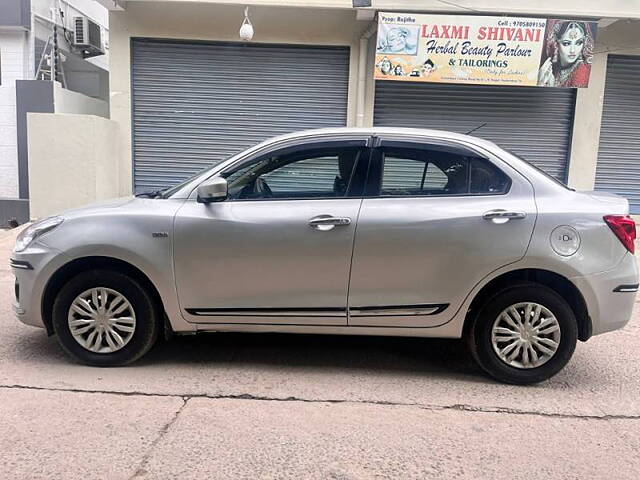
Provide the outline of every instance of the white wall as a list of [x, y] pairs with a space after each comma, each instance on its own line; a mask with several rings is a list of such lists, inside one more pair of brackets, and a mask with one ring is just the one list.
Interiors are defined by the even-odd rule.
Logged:
[[103, 41], [103, 46], [106, 53], [100, 56], [87, 59], [87, 61], [105, 70], [108, 70], [109, 62], [109, 49], [108, 51], [109, 42], [108, 10], [94, 0], [60, 0], [63, 6], [70, 22], [73, 16], [81, 15], [86, 16], [97, 23], [102, 27]]
[[538, 16], [556, 18], [572, 18], [587, 17], [640, 18], [640, 3], [636, 0], [546, 0], [526, 1], [518, 0], [380, 0], [372, 0], [372, 7], [381, 10], [389, 10], [402, 12], [427, 11], [442, 13], [451, 12], [458, 14], [473, 14], [477, 12], [491, 13], [499, 15], [508, 14], [519, 14], [525, 16]]
[[10, 197], [14, 198], [18, 196], [18, 168], [17, 145], [16, 114], [16, 95], [15, 80], [25, 78], [28, 52], [27, 43], [27, 33], [20, 31], [0, 31], [0, 71], [1, 75], [0, 84], [0, 197]]
[[107, 102], [97, 99], [63, 88], [57, 81], [54, 85], [53, 97], [54, 99], [54, 109], [55, 113], [77, 114], [94, 115], [107, 118], [109, 117], [109, 106]]
[[[568, 18], [576, 17], [613, 18], [640, 18], [640, 2], [636, 0], [539, 0], [535, 2], [519, 0], [372, 0], [372, 9], [380, 11], [445, 13], [468, 14], [481, 13], [499, 15], [510, 14], [528, 16], [536, 15], [545, 17]], [[353, 0], [96, 0], [112, 8], [117, 3], [126, 9], [134, 2], [146, 3], [151, 10], [151, 3], [156, 5], [166, 2], [199, 4], [233, 4], [280, 7], [278, 6], [347, 9], [352, 9]]]
[[[33, 47], [33, 34], [47, 39], [49, 32], [49, 23], [38, 20], [33, 23], [34, 28], [32, 32], [13, 30], [0, 30], [0, 197], [14, 198], [18, 196], [18, 169], [16, 111], [16, 93], [15, 80], [32, 79], [35, 72], [35, 61]], [[93, 0], [61, 0], [61, 6], [66, 12], [69, 23], [74, 15], [86, 15], [104, 27], [104, 31], [108, 36], [108, 10]], [[108, 106], [103, 102], [86, 100], [84, 96], [68, 92], [68, 94], [57, 94], [59, 111], [73, 113], [90, 113], [108, 117]], [[32, 12], [47, 18], [51, 18], [50, 7], [54, 4], [53, 0], [31, 0]], [[97, 57], [93, 62], [104, 69], [108, 69], [108, 56]], [[95, 79], [97, 89], [103, 86]]]
[[108, 10], [95, 0], [59, 0], [64, 10], [69, 10], [68, 16], [77, 14], [86, 16], [102, 26], [108, 29]]
[[[109, 40], [108, 11], [100, 4], [94, 0], [60, 0], [60, 5], [65, 15], [64, 26], [73, 30], [73, 17], [78, 16], [86, 16], [101, 26], [103, 36], [104, 46], [108, 47]], [[47, 19], [52, 19], [51, 8], [54, 4], [54, 0], [31, 0], [32, 12], [37, 16], [44, 17]], [[35, 18], [34, 25], [34, 34], [41, 40], [45, 41], [51, 33], [51, 24], [39, 18]], [[105, 70], [108, 70], [108, 49], [106, 49], [106, 54], [104, 55], [87, 59], [87, 61]], [[68, 45], [60, 35], [61, 48], [68, 49]]]
[[118, 196], [118, 164], [114, 160], [118, 147], [117, 129], [115, 123], [102, 117], [86, 115], [28, 113], [30, 214], [32, 218], [37, 219], [99, 200]]

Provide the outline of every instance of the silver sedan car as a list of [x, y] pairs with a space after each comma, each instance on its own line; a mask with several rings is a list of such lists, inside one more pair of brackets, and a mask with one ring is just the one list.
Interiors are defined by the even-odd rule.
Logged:
[[503, 382], [526, 384], [545, 380], [566, 366], [578, 341], [622, 327], [629, 321], [639, 283], [634, 253], [635, 224], [628, 214], [628, 200], [608, 193], [575, 192], [518, 157], [483, 139], [440, 131], [409, 129], [339, 129], [298, 132], [261, 143], [172, 188], [81, 208], [33, 224], [19, 235], [11, 262], [16, 277], [14, 311], [23, 323], [45, 328], [71, 357], [90, 365], [111, 366], [131, 363], [147, 352], [161, 335], [219, 331], [310, 333], [465, 338], [478, 364], [490, 375]]

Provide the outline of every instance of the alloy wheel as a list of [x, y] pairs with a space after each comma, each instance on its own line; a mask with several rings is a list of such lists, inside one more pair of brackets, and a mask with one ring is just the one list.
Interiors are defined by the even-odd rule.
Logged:
[[493, 324], [491, 334], [493, 350], [502, 361], [512, 367], [523, 369], [537, 368], [549, 361], [556, 353], [560, 344], [561, 330], [558, 320], [552, 312], [541, 304], [529, 302], [523, 302], [509, 306], [498, 315]]
[[134, 310], [128, 299], [120, 293], [112, 289], [101, 287], [95, 287], [87, 290], [78, 295], [71, 304], [68, 314], [68, 326], [73, 337], [83, 348], [96, 353], [113, 353], [123, 348], [130, 341], [134, 334], [136, 326], [136, 319]]

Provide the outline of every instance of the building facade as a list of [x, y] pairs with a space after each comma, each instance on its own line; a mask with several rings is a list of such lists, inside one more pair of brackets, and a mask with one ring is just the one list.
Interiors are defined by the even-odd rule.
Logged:
[[[444, 2], [435, 0], [367, 1], [338, 0], [266, 1], [99, 0], [110, 12], [110, 118], [118, 139], [113, 158], [117, 181], [115, 188], [121, 195], [165, 187], [270, 136], [301, 129], [329, 126], [404, 126], [452, 130], [484, 137], [522, 156], [560, 180], [579, 190], [597, 189], [622, 194], [630, 200], [632, 212], [640, 215], [640, 168], [635, 157], [640, 137], [640, 6], [637, 2], [582, 0], [528, 2], [479, 0]], [[573, 19], [597, 22], [598, 34], [590, 61], [591, 76], [588, 88], [552, 88], [420, 83], [374, 80], [377, 18], [378, 12], [408, 12], [428, 14], [510, 16]], [[247, 5], [254, 32], [252, 41], [242, 41], [238, 35]]]
[[[74, 30], [73, 20], [78, 17], [88, 18], [100, 25], [102, 37], [108, 43], [108, 11], [101, 5], [91, 0], [3, 0], [0, 10], [0, 226], [12, 219], [24, 221], [29, 219], [28, 206], [29, 193], [26, 112], [50, 112], [79, 111], [108, 116], [108, 55], [86, 58], [73, 47], [72, 35]], [[45, 72], [51, 66], [49, 57], [41, 61], [45, 47], [52, 34], [54, 23], [58, 25], [58, 38], [61, 67], [59, 71], [64, 73], [64, 83], [52, 83], [49, 75], [43, 74], [49, 81], [37, 80], [38, 66]]]

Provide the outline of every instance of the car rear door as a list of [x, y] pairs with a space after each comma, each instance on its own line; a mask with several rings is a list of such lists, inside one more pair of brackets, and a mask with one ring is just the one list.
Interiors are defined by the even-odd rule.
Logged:
[[311, 141], [275, 150], [221, 172], [229, 184], [229, 198], [223, 202], [204, 204], [189, 199], [175, 218], [175, 262], [176, 282], [181, 310], [188, 321], [201, 323], [288, 324], [313, 325], [347, 325], [347, 290], [354, 235], [369, 158], [368, 136], [360, 136], [342, 140]]
[[473, 287], [491, 272], [524, 256], [532, 234], [536, 216], [533, 188], [527, 180], [506, 164], [488, 152], [472, 146], [440, 140], [426, 143], [388, 136], [381, 139], [372, 156], [368, 185], [359, 216], [353, 255], [349, 294], [349, 325], [360, 326], [426, 327], [441, 325], [451, 319]]

